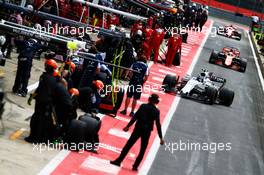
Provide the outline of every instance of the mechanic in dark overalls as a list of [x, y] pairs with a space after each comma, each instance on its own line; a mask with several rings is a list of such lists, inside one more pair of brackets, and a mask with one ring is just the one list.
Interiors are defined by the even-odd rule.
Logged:
[[45, 62], [45, 72], [40, 76], [39, 85], [36, 90], [30, 97], [28, 100], [28, 104], [31, 105], [31, 102], [34, 97], [35, 101], [35, 109], [30, 121], [30, 135], [24, 139], [28, 142], [31, 143], [39, 143], [46, 142], [54, 138], [56, 126], [55, 125], [55, 119], [53, 115], [52, 117], [53, 108], [52, 110], [54, 97], [53, 94], [54, 92], [58, 83], [56, 78], [54, 77], [54, 73], [57, 68], [58, 67], [56, 62], [52, 59], [47, 59]]
[[161, 127], [160, 120], [160, 112], [158, 108], [156, 106], [159, 102], [159, 96], [156, 94], [152, 94], [149, 98], [147, 104], [142, 104], [138, 110], [135, 115], [130, 121], [127, 126], [123, 129], [126, 133], [132, 125], [133, 125], [135, 121], [136, 123], [135, 127], [129, 139], [121, 152], [120, 156], [115, 160], [109, 162], [112, 164], [119, 166], [126, 156], [131, 148], [136, 142], [140, 137], [141, 139], [141, 144], [140, 151], [133, 166], [133, 171], [137, 171], [139, 165], [143, 158], [148, 145], [149, 140], [154, 123], [155, 121], [160, 140], [160, 144], [162, 145], [164, 144], [164, 140], [163, 140]]
[[16, 41], [16, 44], [20, 49], [21, 50], [18, 56], [18, 64], [15, 81], [14, 85], [12, 89], [13, 93], [20, 95], [18, 96], [26, 97], [27, 93], [27, 88], [31, 70], [33, 59], [37, 51], [41, 50], [43, 51], [47, 49], [48, 49], [48, 47], [40, 44], [34, 39], [28, 39], [30, 40], [22, 41]]

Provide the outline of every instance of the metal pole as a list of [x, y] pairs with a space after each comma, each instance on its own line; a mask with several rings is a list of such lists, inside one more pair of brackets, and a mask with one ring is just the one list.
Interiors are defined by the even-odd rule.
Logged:
[[[140, 73], [139, 71], [136, 71], [132, 69], [121, 66], [120, 66], [106, 62], [95, 59], [96, 55], [94, 54], [81, 52], [77, 52], [77, 55], [73, 55], [73, 57], [79, 57], [92, 61], [100, 63], [114, 67], [123, 69], [131, 71], [131, 72]], [[122, 54], [123, 56], [124, 51], [119, 55], [118, 54], [117, 58], [121, 56]]]

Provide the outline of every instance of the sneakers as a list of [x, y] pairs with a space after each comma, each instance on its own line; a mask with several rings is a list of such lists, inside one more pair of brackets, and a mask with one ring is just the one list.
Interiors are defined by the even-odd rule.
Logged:
[[[120, 112], [121, 114], [126, 115], [128, 113], [126, 112], [128, 111], [124, 110]], [[134, 117], [135, 114], [133, 113], [135, 112], [131, 112], [129, 115], [130, 117]]]
[[120, 112], [121, 114], [126, 115], [128, 113], [126, 112], [128, 111], [124, 110]]
[[128, 115], [131, 117], [134, 117], [135, 113], [134, 115], [134, 112], [132, 112]]
[[115, 166], [120, 166], [121, 163], [116, 161], [110, 161], [110, 164], [117, 165]]
[[19, 91], [17, 94], [18, 96], [25, 97], [27, 96], [27, 93], [23, 91]]

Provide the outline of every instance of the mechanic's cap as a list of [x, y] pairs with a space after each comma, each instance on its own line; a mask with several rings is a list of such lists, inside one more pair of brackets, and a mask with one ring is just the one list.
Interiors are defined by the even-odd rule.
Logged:
[[98, 89], [100, 90], [104, 88], [104, 85], [102, 81], [100, 80], [96, 80], [94, 81], [93, 82], [94, 86]]
[[79, 90], [75, 88], [71, 88], [69, 91], [70, 95], [73, 96], [79, 96]]
[[159, 95], [154, 93], [155, 94], [151, 94], [151, 96], [149, 98], [149, 102], [154, 102], [152, 103], [158, 104], [159, 102]]
[[58, 66], [56, 61], [53, 59], [47, 59], [45, 62], [45, 67], [49, 67], [55, 69], [53, 70], [57, 69]]

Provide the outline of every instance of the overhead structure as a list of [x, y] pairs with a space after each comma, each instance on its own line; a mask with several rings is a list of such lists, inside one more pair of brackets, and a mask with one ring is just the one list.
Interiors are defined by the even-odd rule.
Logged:
[[138, 6], [139, 7], [146, 9], [155, 14], [160, 12], [160, 10], [158, 10], [158, 9], [151, 6], [139, 0], [124, 0], [130, 3]]
[[92, 7], [102, 10], [113, 13], [123, 16], [133, 19], [138, 20], [143, 20], [143, 21], [148, 19], [148, 18], [137, 15], [136, 15], [122, 11], [107, 7], [93, 3], [82, 0], [73, 0], [73, 2], [80, 3], [81, 3], [88, 6], [88, 7]]
[[[3, 20], [1, 20], [0, 23], [0, 31], [7, 32], [7, 31], [11, 34], [18, 36], [24, 36], [28, 37], [47, 42], [52, 43], [63, 45], [66, 50], [69, 43], [76, 43], [77, 49], [84, 49], [84, 47], [88, 48], [89, 47], [87, 43], [79, 41], [73, 38], [69, 38], [59, 35], [55, 35], [29, 27], [11, 22]], [[140, 73], [138, 72], [128, 68], [113, 64], [97, 60], [95, 54], [88, 53], [84, 52], [76, 52], [76, 56], [74, 53], [72, 56], [79, 57], [90, 60], [91, 61], [102, 63], [112, 67], [116, 67], [121, 69], [125, 69], [130, 71]], [[120, 54], [123, 55], [123, 54], [124, 53]]]

